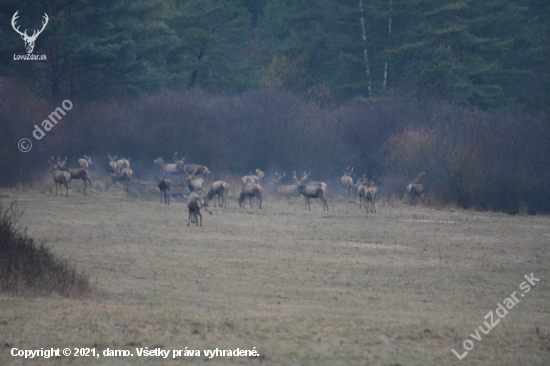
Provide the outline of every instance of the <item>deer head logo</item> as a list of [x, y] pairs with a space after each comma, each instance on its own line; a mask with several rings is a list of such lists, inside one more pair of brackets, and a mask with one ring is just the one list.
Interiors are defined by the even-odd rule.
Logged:
[[49, 18], [45, 12], [43, 25], [41, 31], [34, 30], [32, 36], [27, 36], [27, 30], [24, 32], [19, 31], [19, 25], [17, 28], [15, 23], [18, 16], [18, 11], [16, 11], [12, 18], [11, 24], [13, 28], [17, 33], [21, 35], [25, 43], [25, 47], [28, 54], [32, 53], [35, 45], [35, 42], [37, 38], [47, 25]]

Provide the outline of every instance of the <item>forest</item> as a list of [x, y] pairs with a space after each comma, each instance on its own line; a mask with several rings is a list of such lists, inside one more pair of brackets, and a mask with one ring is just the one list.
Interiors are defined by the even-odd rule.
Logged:
[[[130, 156], [145, 169], [153, 169], [153, 159], [180, 151], [191, 162], [203, 163], [215, 171], [241, 175], [259, 166], [268, 172], [306, 170], [319, 179], [336, 183], [346, 167], [353, 166], [358, 175], [376, 176], [384, 198], [404, 196], [404, 187], [421, 172], [425, 171], [425, 193], [436, 204], [454, 203], [466, 208], [530, 214], [550, 212], [550, 131], [549, 2], [541, 0], [454, 0], [341, 0], [152, 0], [144, 1], [31, 0], [25, 1], [0, 1], [0, 186], [12, 186], [37, 179], [36, 171], [45, 170], [50, 155], [76, 157], [85, 154], [107, 161], [107, 153]], [[68, 99], [74, 106], [40, 142], [32, 138], [32, 130]], [[29, 35], [42, 28], [31, 53], [46, 60], [28, 61], [17, 57], [29, 53], [16, 29]], [[15, 147], [22, 137], [29, 137], [35, 146], [26, 154]]]

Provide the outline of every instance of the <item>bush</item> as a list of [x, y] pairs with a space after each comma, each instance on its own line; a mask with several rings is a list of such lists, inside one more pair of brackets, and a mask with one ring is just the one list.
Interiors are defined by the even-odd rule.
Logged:
[[78, 273], [70, 263], [56, 257], [46, 245], [45, 241], [37, 244], [34, 239], [27, 236], [25, 230], [17, 229], [17, 224], [24, 212], [17, 209], [17, 203], [15, 202], [6, 208], [0, 203], [0, 292], [15, 296], [45, 296], [54, 293], [71, 298], [79, 298], [89, 294], [91, 290], [88, 277], [82, 273]]

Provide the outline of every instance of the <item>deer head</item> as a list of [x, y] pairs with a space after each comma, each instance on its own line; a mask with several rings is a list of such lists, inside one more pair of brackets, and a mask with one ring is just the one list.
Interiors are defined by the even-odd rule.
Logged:
[[27, 35], [27, 30], [24, 32], [19, 31], [19, 25], [16, 29], [16, 20], [18, 17], [18, 11], [16, 11], [12, 18], [11, 24], [14, 30], [19, 34], [20, 34], [25, 43], [25, 47], [28, 54], [32, 53], [34, 48], [36, 39], [41, 33], [47, 25], [49, 19], [46, 13], [44, 15], [44, 20], [43, 24], [42, 29], [38, 31], [35, 29], [32, 36]]

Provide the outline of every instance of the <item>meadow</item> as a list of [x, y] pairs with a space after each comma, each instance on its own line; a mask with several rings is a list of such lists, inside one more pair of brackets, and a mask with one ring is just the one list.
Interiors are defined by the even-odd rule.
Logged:
[[[86, 298], [75, 300], [54, 296], [43, 298], [19, 298], [0, 296], [0, 365], [149, 365], [168, 364], [362, 365], [547, 365], [550, 359], [550, 218], [546, 216], [511, 215], [454, 208], [411, 207], [403, 200], [379, 200], [376, 214], [360, 210], [357, 198], [346, 199], [332, 194], [327, 212], [314, 200], [309, 211], [304, 210], [303, 197], [289, 201], [266, 197], [261, 208], [239, 207], [232, 193], [226, 208], [210, 207], [213, 216], [203, 212], [203, 227], [187, 226], [188, 211], [184, 200], [175, 199], [169, 205], [161, 204], [152, 182], [149, 194], [139, 194], [139, 182], [129, 196], [119, 187], [97, 185], [84, 196], [76, 189], [67, 197], [54, 195], [53, 183], [41, 188], [0, 189], [0, 200], [6, 204], [16, 200], [25, 210], [20, 224], [32, 238], [45, 239], [55, 253], [89, 275], [95, 291]], [[10, 356], [11, 349], [43, 349], [56, 348], [94, 348], [98, 354], [108, 349], [132, 351], [133, 357], [63, 357], [28, 359]], [[481, 342], [469, 337], [486, 320], [484, 316], [511, 295], [531, 273], [540, 280], [487, 335], [480, 332]], [[169, 358], [136, 356], [136, 348], [200, 350], [200, 356]], [[252, 350], [254, 346], [260, 357], [206, 357], [203, 350]], [[451, 351], [464, 352], [463, 342], [469, 338], [475, 347], [460, 361]]]

